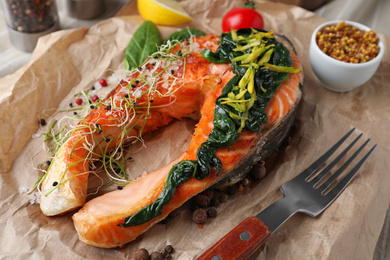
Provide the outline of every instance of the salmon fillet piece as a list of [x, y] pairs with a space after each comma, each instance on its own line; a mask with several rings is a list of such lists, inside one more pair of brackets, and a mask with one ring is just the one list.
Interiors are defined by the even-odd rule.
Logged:
[[[176, 53], [180, 50], [185, 58], [185, 63], [183, 58], [167, 63], [160, 59], [152, 59], [148, 61], [138, 70], [131, 72], [127, 79], [121, 81], [117, 87], [107, 96], [101, 105], [93, 109], [89, 115], [79, 123], [69, 139], [61, 146], [51, 164], [47, 174], [41, 184], [41, 201], [40, 206], [43, 213], [48, 216], [58, 215], [76, 209], [85, 203], [87, 195], [88, 176], [91, 172], [89, 166], [93, 159], [125, 143], [130, 143], [139, 137], [168, 124], [174, 119], [191, 118], [197, 119], [200, 115], [200, 109], [208, 93], [220, 88], [224, 78], [228, 79], [232, 76], [230, 64], [212, 64], [201, 56], [200, 51], [205, 48], [215, 51], [218, 46], [219, 35], [208, 35], [206, 37], [193, 37], [193, 43], [186, 42], [181, 45], [176, 45], [171, 53]], [[144, 121], [141, 117], [147, 113], [148, 117]], [[189, 54], [185, 55], [186, 50]]]
[[[141, 176], [121, 190], [117, 190], [96, 198], [86, 203], [79, 212], [72, 217], [80, 239], [86, 243], [99, 247], [109, 248], [121, 246], [133, 240], [157, 223], [167, 217], [170, 212], [179, 207], [192, 197], [244, 168], [250, 167], [266, 153], [265, 149], [261, 149], [274, 142], [281, 142], [283, 135], [281, 129], [287, 129], [291, 126], [294, 115], [295, 109], [302, 95], [301, 88], [303, 81], [303, 73], [292, 73], [279, 87], [266, 109], [268, 121], [258, 133], [247, 131], [241, 132], [237, 141], [229, 148], [216, 150], [216, 155], [223, 165], [222, 170], [217, 177], [216, 171], [213, 167], [210, 175], [202, 180], [198, 180], [192, 177], [177, 188], [171, 201], [163, 207], [162, 214], [146, 223], [137, 226], [125, 227], [120, 225], [125, 222], [125, 218], [134, 214], [155, 201], [160, 194], [164, 187], [164, 183], [170, 170], [174, 164], [186, 160], [196, 160], [197, 152], [202, 143], [206, 141], [214, 126], [213, 124], [215, 105], [216, 100], [221, 93], [224, 86], [235, 75], [229, 70], [219, 73], [220, 84], [214, 88], [208, 88], [201, 111], [201, 117], [187, 149], [179, 158], [162, 168]], [[293, 67], [302, 68], [297, 56], [292, 52]]]

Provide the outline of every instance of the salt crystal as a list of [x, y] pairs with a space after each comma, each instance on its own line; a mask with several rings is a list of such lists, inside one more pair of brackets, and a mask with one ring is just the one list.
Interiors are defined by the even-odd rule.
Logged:
[[33, 134], [32, 137], [33, 139], [38, 138], [41, 136], [41, 133], [36, 133], [38, 134]]
[[19, 193], [24, 194], [22, 193], [27, 193], [28, 189], [27, 187], [19, 187]]
[[35, 203], [37, 198], [35, 194], [31, 194], [30, 199], [30, 204], [34, 204]]

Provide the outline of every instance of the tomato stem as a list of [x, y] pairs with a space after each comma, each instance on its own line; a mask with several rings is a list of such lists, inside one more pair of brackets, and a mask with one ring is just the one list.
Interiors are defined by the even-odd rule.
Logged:
[[247, 0], [246, 3], [245, 3], [242, 5], [244, 8], [255, 9], [255, 3], [253, 1]]

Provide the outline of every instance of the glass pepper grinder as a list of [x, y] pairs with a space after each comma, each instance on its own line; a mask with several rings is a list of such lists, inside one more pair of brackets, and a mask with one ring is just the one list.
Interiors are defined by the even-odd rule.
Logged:
[[59, 22], [58, 13], [55, 0], [0, 0], [3, 4], [3, 9], [5, 13], [5, 17], [11, 42], [16, 48], [26, 52], [32, 52], [37, 44], [39, 37], [55, 31], [59, 29]]

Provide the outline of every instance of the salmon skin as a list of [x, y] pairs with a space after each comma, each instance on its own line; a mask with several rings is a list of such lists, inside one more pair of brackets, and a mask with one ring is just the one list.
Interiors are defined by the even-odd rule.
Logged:
[[[303, 72], [290, 74], [279, 86], [265, 109], [268, 121], [262, 124], [259, 131], [240, 131], [233, 145], [226, 148], [216, 149], [215, 154], [223, 167], [219, 170], [214, 167], [210, 168], [210, 173], [202, 179], [191, 177], [176, 188], [170, 200], [163, 205], [160, 214], [145, 222], [127, 224], [129, 219], [148, 207], [155, 204], [160, 198], [173, 167], [183, 162], [189, 162], [196, 161], [200, 147], [206, 142], [214, 128], [216, 102], [223, 93], [224, 88], [235, 75], [230, 64], [214, 64], [207, 61], [199, 54], [202, 48], [208, 48], [215, 52], [218, 46], [217, 36], [208, 35], [204, 37], [194, 37], [193, 42], [199, 44], [200, 48], [190, 54], [187, 60], [187, 65], [191, 63], [192, 57], [201, 64], [191, 77], [197, 79], [183, 85], [179, 89], [185, 92], [186, 89], [198, 89], [200, 110], [201, 116], [189, 145], [186, 150], [180, 157], [164, 167], [153, 171], [139, 177], [121, 190], [117, 190], [91, 200], [84, 205], [72, 218], [80, 239], [84, 242], [98, 247], [109, 248], [121, 246], [133, 240], [157, 223], [167, 217], [170, 212], [179, 207], [191, 198], [208, 188], [239, 173], [248, 172], [254, 164], [270, 155], [274, 149], [282, 143], [293, 123], [297, 107], [302, 95]], [[303, 70], [295, 53], [291, 52], [292, 63], [293, 67]], [[170, 107], [164, 107], [164, 116], [177, 117], [168, 113]], [[245, 126], [245, 117], [241, 116], [236, 120], [241, 120]], [[187, 107], [183, 102], [182, 106], [190, 109], [193, 105]], [[181, 101], [178, 95], [176, 100]], [[239, 58], [244, 59], [249, 56]], [[186, 67], [186, 75], [188, 71]]]

